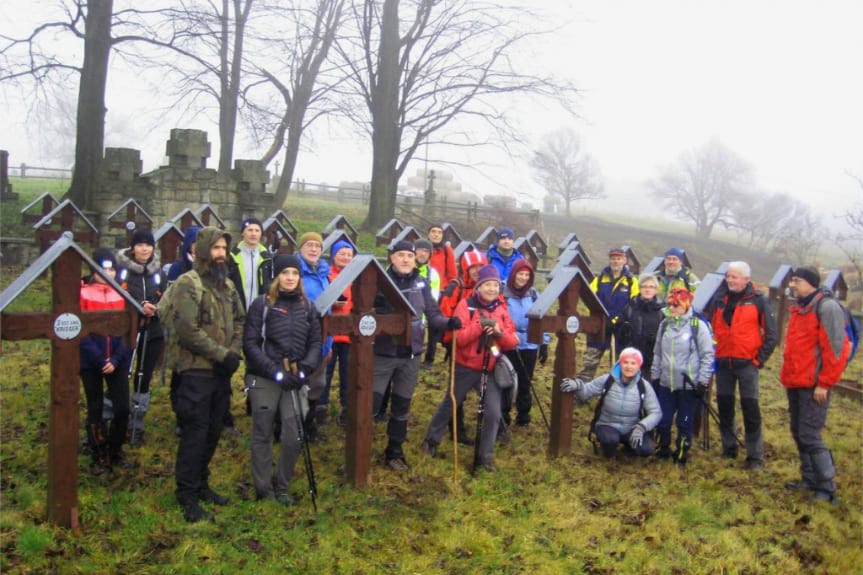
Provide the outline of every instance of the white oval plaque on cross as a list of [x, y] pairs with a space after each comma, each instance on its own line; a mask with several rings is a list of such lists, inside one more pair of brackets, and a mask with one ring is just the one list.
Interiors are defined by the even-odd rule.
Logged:
[[82, 323], [79, 317], [72, 313], [62, 313], [55, 319], [53, 327], [55, 335], [59, 338], [65, 340], [70, 340], [76, 338], [80, 333], [82, 329]]
[[372, 336], [376, 331], [377, 326], [376, 319], [371, 315], [366, 315], [361, 317], [359, 321], [359, 331], [362, 336]]
[[572, 334], [576, 334], [578, 331], [580, 326], [580, 322], [577, 316], [569, 316], [566, 321], [565, 328], [568, 333]]

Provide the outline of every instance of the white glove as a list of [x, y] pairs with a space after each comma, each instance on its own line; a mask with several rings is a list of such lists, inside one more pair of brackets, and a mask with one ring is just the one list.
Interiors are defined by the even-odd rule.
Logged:
[[630, 437], [630, 445], [633, 450], [638, 449], [642, 444], [645, 431], [644, 427], [640, 423], [635, 426], [631, 432]]
[[584, 388], [585, 384], [582, 380], [578, 379], [564, 378], [561, 383], [560, 388], [562, 392], [568, 393], [572, 393], [577, 392]]

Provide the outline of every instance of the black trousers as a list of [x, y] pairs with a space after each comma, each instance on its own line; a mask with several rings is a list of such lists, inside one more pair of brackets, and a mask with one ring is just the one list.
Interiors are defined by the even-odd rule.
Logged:
[[130, 395], [127, 370], [123, 368], [118, 368], [111, 374], [105, 375], [99, 370], [82, 370], [80, 374], [86, 398], [88, 431], [94, 426], [101, 426], [103, 422], [103, 398], [106, 394], [112, 403], [114, 415], [109, 437], [107, 439], [112, 448], [116, 450], [124, 443], [129, 416]]
[[181, 373], [176, 398], [176, 410], [181, 429], [175, 469], [176, 495], [178, 502], [182, 505], [197, 501], [199, 492], [208, 486], [209, 464], [214, 454], [223, 426], [223, 417], [229, 405], [230, 391], [230, 379], [215, 376], [212, 372], [204, 370], [190, 370]]

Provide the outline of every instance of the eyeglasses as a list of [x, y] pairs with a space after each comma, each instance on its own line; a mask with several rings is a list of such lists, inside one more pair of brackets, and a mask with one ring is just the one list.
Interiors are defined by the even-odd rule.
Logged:
[[647, 289], [651, 289], [654, 290], [658, 289], [658, 286], [654, 285], [641, 285], [640, 288], [642, 291]]

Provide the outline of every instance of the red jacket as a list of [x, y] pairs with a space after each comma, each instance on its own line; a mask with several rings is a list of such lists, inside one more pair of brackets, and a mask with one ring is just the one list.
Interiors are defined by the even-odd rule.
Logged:
[[[351, 312], [353, 304], [352, 297], [352, 288], [348, 287], [342, 294], [346, 299], [341, 304], [337, 303], [332, 306], [332, 314], [347, 314]], [[342, 270], [333, 265], [330, 267], [329, 278], [329, 282], [332, 284]], [[350, 336], [347, 334], [338, 334], [333, 336], [333, 341], [341, 343], [350, 343]]]
[[429, 261], [429, 265], [437, 271], [441, 279], [441, 289], [445, 289], [450, 282], [457, 279], [458, 273], [453, 249], [448, 243], [442, 243], [434, 246]]
[[795, 303], [791, 307], [780, 380], [785, 388], [811, 388], [817, 386], [828, 389], [838, 381], [845, 367], [851, 348], [851, 344], [845, 331], [845, 319], [843, 311], [835, 300], [828, 298], [822, 303], [816, 315], [815, 311], [819, 300], [824, 297], [823, 292], [818, 294], [804, 306]]
[[778, 338], [776, 324], [768, 303], [761, 293], [755, 290], [749, 283], [744, 290], [734, 309], [730, 326], [724, 319], [724, 312], [729, 300], [727, 293], [715, 302], [715, 308], [711, 321], [716, 345], [715, 356], [720, 365], [723, 359], [742, 359], [751, 360], [758, 368], [767, 361], [775, 348]]
[[[459, 303], [455, 311], [455, 316], [461, 320], [462, 326], [457, 332], [456, 339], [457, 348], [455, 356], [456, 363], [472, 370], [481, 371], [483, 367], [484, 350], [477, 349], [483, 329], [480, 323], [481, 317], [496, 319], [502, 336], [494, 341], [501, 352], [514, 349], [518, 343], [518, 338], [515, 326], [508, 313], [506, 304], [499, 301], [497, 306], [490, 312], [476, 306], [477, 300], [472, 297]], [[492, 371], [496, 362], [496, 358], [490, 354], [488, 370]]]

